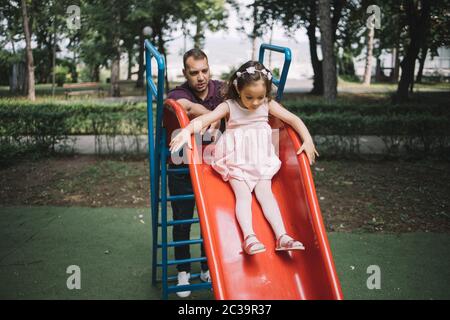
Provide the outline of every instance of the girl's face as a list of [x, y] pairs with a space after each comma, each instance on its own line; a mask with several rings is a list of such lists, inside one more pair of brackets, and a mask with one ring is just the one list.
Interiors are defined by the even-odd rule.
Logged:
[[250, 110], [255, 110], [262, 104], [264, 99], [266, 96], [266, 89], [265, 82], [260, 79], [249, 84], [243, 87], [241, 91], [239, 92], [241, 101], [246, 108]]

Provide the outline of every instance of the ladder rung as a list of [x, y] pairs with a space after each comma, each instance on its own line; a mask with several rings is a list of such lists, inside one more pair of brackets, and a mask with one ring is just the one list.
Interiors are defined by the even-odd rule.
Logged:
[[[191, 280], [195, 279], [200, 278], [201, 273], [191, 273], [190, 278]], [[176, 275], [174, 276], [168, 276], [167, 279], [169, 281], [176, 281], [178, 280], [178, 276]]]
[[[167, 261], [167, 265], [172, 265], [188, 263], [199, 262], [206, 261], [206, 257], [201, 257], [199, 258], [182, 259], [178, 260], [169, 260]], [[158, 267], [162, 267], [163, 265], [162, 263], [158, 263], [157, 265]]]
[[[200, 222], [198, 218], [194, 218], [194, 219], [176, 220], [172, 220], [167, 222], [167, 226], [171, 226], [185, 224], [192, 224]], [[162, 223], [158, 223], [158, 226], [162, 226]]]
[[[186, 194], [182, 195], [178, 195], [172, 196], [167, 197], [167, 201], [177, 201], [190, 200], [194, 200], [195, 198], [194, 194]], [[162, 202], [162, 200], [160, 197], [159, 201]]]
[[[190, 240], [186, 240], [180, 241], [168, 242], [167, 245], [169, 247], [173, 247], [186, 245], [197, 244], [202, 243], [204, 241], [201, 239], [194, 239]], [[158, 244], [158, 248], [162, 248], [162, 244]]]
[[[167, 224], [169, 226], [184, 224], [192, 224], [200, 222], [198, 218], [192, 218], [194, 219], [177, 220], [168, 221]], [[159, 225], [161, 225], [160, 223]]]
[[189, 168], [175, 168], [177, 169], [168, 168], [167, 171], [167, 173], [176, 174], [189, 174]]
[[207, 283], [201, 283], [188, 285], [176, 286], [168, 286], [168, 292], [171, 293], [182, 291], [192, 291], [204, 289], [210, 289], [211, 287], [211, 283], [205, 282]]

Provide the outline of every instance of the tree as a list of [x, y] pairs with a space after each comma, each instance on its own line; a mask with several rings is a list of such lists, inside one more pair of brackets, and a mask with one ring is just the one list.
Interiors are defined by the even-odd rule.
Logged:
[[[313, 66], [314, 77], [313, 88], [311, 93], [316, 94], [323, 94], [323, 77], [322, 62], [319, 58], [317, 49], [320, 42], [316, 36], [316, 32], [318, 28], [318, 13], [317, 0], [306, 0], [302, 1], [294, 0], [280, 0], [276, 1], [270, 0], [257, 0], [258, 4], [262, 7], [260, 18], [260, 24], [262, 29], [275, 21], [279, 21], [285, 28], [288, 33], [292, 35], [300, 28], [306, 28], [309, 41], [309, 46], [312, 68]], [[339, 38], [336, 33], [340, 25], [342, 25], [341, 19], [345, 8], [349, 7], [349, 0], [330, 0], [332, 7], [332, 18], [330, 12], [332, 44], [335, 44]]]
[[32, 50], [31, 45], [31, 32], [29, 24], [29, 19], [27, 9], [27, 5], [26, 0], [21, 0], [22, 13], [23, 17], [23, 24], [25, 37], [26, 47], [27, 67], [28, 95], [28, 99], [33, 101], [36, 99], [35, 94], [35, 86], [34, 67], [34, 63]]
[[129, 49], [132, 45], [132, 43], [137, 41], [138, 51], [137, 64], [138, 62], [138, 69], [137, 74], [138, 78], [136, 84], [136, 88], [142, 88], [144, 84], [144, 73], [145, 69], [144, 58], [144, 54], [145, 50], [144, 45], [145, 37], [151, 37], [152, 39], [152, 34], [144, 35], [144, 28], [149, 27], [150, 21], [153, 13], [155, 15], [152, 5], [153, 1], [143, 1], [135, 0], [133, 7], [128, 17], [126, 26], [128, 33], [134, 37], [134, 42], [129, 36], [127, 41], [125, 39], [125, 46]]
[[337, 86], [336, 63], [334, 52], [333, 39], [333, 32], [331, 15], [330, 8], [330, 4], [328, 0], [319, 0], [319, 14], [320, 20], [321, 40], [321, 44], [323, 56], [323, 69], [324, 91], [324, 97], [327, 101], [331, 101], [336, 99], [337, 95]]
[[405, 56], [400, 64], [402, 71], [401, 79], [400, 79], [395, 99], [400, 102], [408, 99], [409, 95], [409, 91], [414, 82], [414, 77], [415, 65], [420, 49], [425, 45], [430, 29], [430, 6], [431, 8], [430, 0], [423, 0], [415, 2], [411, 1], [406, 1], [405, 6], [406, 15], [409, 40], [409, 44], [407, 48]]
[[96, 71], [101, 64], [105, 65], [105, 60], [108, 61], [111, 69], [111, 96], [120, 96], [120, 88], [119, 84], [120, 76], [120, 62], [121, 54], [125, 51], [123, 45], [125, 40], [129, 35], [126, 25], [130, 13], [134, 8], [134, 0], [93, 0], [91, 1], [83, 1], [83, 11], [86, 12], [85, 17], [85, 22], [82, 23], [83, 33], [89, 35], [95, 39], [99, 39], [99, 43], [93, 42], [91, 38], [83, 38], [83, 41], [87, 41], [90, 45], [94, 45], [93, 50], [97, 49], [100, 53], [100, 58], [94, 60]]
[[[271, 3], [267, 3], [267, 1], [255, 0], [246, 6], [244, 10], [241, 10], [240, 3], [232, 1], [232, 4], [238, 13], [239, 18], [241, 25], [236, 30], [245, 34], [251, 42], [252, 46], [251, 56], [250, 59], [253, 60], [258, 60], [256, 47], [257, 43], [257, 39], [262, 37], [264, 27], [267, 27], [268, 22], [271, 18], [271, 14], [269, 12], [271, 9], [270, 5], [272, 5]], [[245, 24], [250, 22], [251, 26], [250, 30], [246, 30]]]
[[365, 29], [362, 22], [364, 17], [360, 1], [348, 1], [342, 11], [340, 22], [336, 31], [336, 36], [335, 49], [338, 67], [338, 76], [346, 79], [355, 80], [356, 78], [354, 60], [355, 57], [359, 56], [365, 46], [365, 42], [362, 42], [363, 36]]
[[225, 1], [223, 0], [196, 0], [198, 1], [183, 0], [181, 3], [180, 19], [184, 24], [185, 29], [189, 23], [195, 27], [195, 32], [192, 36], [190, 32], [186, 33], [194, 40], [194, 47], [199, 48], [204, 48], [205, 32], [207, 29], [213, 32], [228, 28], [226, 24], [227, 12], [224, 7]]
[[170, 35], [176, 28], [177, 23], [180, 19], [180, 16], [186, 16], [182, 13], [180, 5], [183, 4], [179, 1], [153, 0], [151, 5], [152, 7], [152, 14], [148, 22], [153, 31], [152, 38], [153, 43], [155, 43], [158, 50], [164, 57], [166, 63], [165, 82], [165, 89], [167, 93], [170, 90], [169, 83], [167, 76], [167, 54], [166, 43], [171, 40]]
[[450, 0], [436, 0], [432, 2], [430, 18], [430, 31], [426, 40], [420, 51], [419, 62], [419, 68], [416, 79], [417, 84], [421, 82], [426, 58], [429, 52], [431, 58], [438, 56], [438, 48], [443, 47], [450, 47], [450, 14], [447, 12], [442, 13], [442, 8], [450, 8]]

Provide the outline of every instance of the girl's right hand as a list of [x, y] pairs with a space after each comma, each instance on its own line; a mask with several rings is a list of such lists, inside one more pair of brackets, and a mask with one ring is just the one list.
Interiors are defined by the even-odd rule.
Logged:
[[176, 152], [183, 147], [183, 146], [187, 142], [189, 149], [192, 149], [191, 140], [191, 133], [186, 129], [182, 129], [171, 141], [169, 145], [170, 145], [170, 152], [172, 153]]

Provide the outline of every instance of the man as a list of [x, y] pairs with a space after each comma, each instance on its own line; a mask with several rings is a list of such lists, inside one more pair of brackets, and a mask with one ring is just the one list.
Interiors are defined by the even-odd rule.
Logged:
[[[210, 79], [210, 72], [207, 55], [199, 49], [194, 48], [186, 52], [183, 57], [183, 61], [184, 67], [183, 72], [186, 82], [172, 90], [168, 94], [168, 98], [175, 100], [185, 109], [189, 118], [192, 119], [209, 112], [217, 107], [223, 100], [220, 93], [222, 82]], [[193, 193], [190, 176], [187, 174], [169, 174], [169, 190], [171, 195], [188, 194]], [[173, 216], [175, 220], [191, 219], [193, 216], [195, 200], [172, 201]], [[191, 224], [173, 225], [173, 241], [189, 240], [190, 236]], [[178, 275], [178, 285], [185, 285], [189, 284], [191, 265], [188, 263], [177, 265]], [[175, 246], [175, 260], [190, 258], [189, 246]], [[206, 262], [202, 262], [201, 267], [201, 280], [205, 282], [211, 281], [208, 268]], [[212, 129], [224, 128], [224, 122], [219, 122], [209, 126]], [[176, 292], [178, 296], [184, 298], [190, 295], [191, 291], [185, 291], [181, 292]], [[177, 165], [170, 164], [168, 168], [180, 168], [187, 167], [187, 164]], [[205, 256], [203, 245], [201, 247], [201, 255]]]

